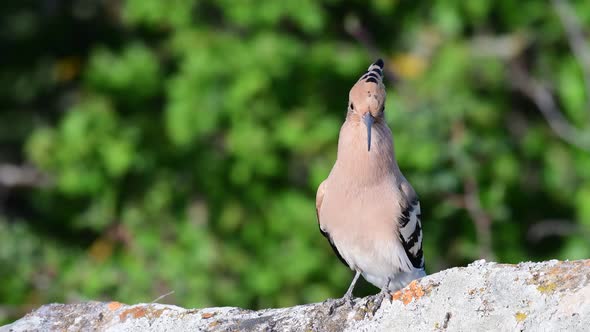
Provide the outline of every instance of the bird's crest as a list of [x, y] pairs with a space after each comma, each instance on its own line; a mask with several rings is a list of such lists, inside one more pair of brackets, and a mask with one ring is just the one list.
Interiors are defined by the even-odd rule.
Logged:
[[378, 85], [381, 83], [382, 85], [383, 77], [383, 69], [384, 63], [382, 59], [379, 59], [370, 65], [367, 71], [359, 80], [359, 81], [363, 81], [367, 83], [374, 83]]

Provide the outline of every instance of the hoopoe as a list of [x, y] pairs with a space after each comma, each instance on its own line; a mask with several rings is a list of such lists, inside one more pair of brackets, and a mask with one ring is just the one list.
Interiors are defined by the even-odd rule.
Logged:
[[379, 305], [387, 292], [398, 290], [413, 280], [425, 276], [419, 201], [417, 195], [400, 170], [395, 158], [392, 135], [384, 117], [384, 107], [386, 95], [383, 79], [383, 61], [379, 59], [371, 65], [350, 90], [347, 117], [339, 133], [337, 159], [328, 177], [319, 186], [316, 198], [316, 208], [320, 231], [328, 240], [340, 260], [356, 273], [349, 288], [340, 302], [352, 301], [352, 293], [360, 274], [369, 282], [381, 289]]

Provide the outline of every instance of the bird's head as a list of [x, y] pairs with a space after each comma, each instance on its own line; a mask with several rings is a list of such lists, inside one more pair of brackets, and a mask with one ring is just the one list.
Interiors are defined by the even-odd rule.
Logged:
[[367, 148], [369, 152], [371, 148], [371, 130], [374, 123], [383, 121], [383, 116], [386, 94], [383, 82], [383, 68], [384, 64], [383, 60], [379, 59], [370, 65], [366, 73], [364, 73], [351, 89], [349, 95], [348, 113], [347, 118], [354, 120], [363, 122], [367, 129]]

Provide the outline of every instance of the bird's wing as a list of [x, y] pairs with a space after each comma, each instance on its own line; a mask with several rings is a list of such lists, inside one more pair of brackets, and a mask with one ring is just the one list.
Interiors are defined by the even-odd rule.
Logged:
[[399, 232], [399, 238], [406, 254], [413, 267], [419, 269], [424, 269], [424, 260], [422, 246], [423, 233], [422, 233], [420, 204], [417, 196], [408, 183], [404, 183], [401, 187], [403, 195], [403, 199], [400, 203], [401, 211], [400, 217], [398, 218]]
[[325, 179], [319, 186], [317, 191], [316, 198], [316, 211], [319, 229], [323, 236], [327, 238], [334, 252], [343, 264], [349, 267], [348, 263], [347, 263], [339, 252], [332, 239], [330, 235], [327, 231], [322, 228], [320, 217], [320, 212], [326, 188], [327, 181]]

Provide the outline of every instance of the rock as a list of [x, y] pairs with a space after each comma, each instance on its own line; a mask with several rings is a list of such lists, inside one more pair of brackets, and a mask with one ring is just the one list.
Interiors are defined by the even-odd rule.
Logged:
[[53, 304], [45, 305], [13, 323], [0, 328], [0, 332], [37, 330], [46, 331], [139, 331], [352, 331], [523, 331], [581, 331], [590, 329], [590, 260], [572, 261], [553, 261], [537, 263], [523, 263], [512, 265], [478, 261], [466, 267], [448, 269], [413, 282], [392, 296], [392, 302], [385, 300], [380, 308], [374, 308], [374, 296], [356, 299], [353, 307], [346, 305], [337, 309], [332, 316], [328, 315], [330, 301], [285, 308], [254, 311], [231, 307], [221, 307], [198, 309], [186, 309], [171, 305], [157, 304], [144, 304], [128, 305], [117, 302], [91, 302], [76, 304]]

